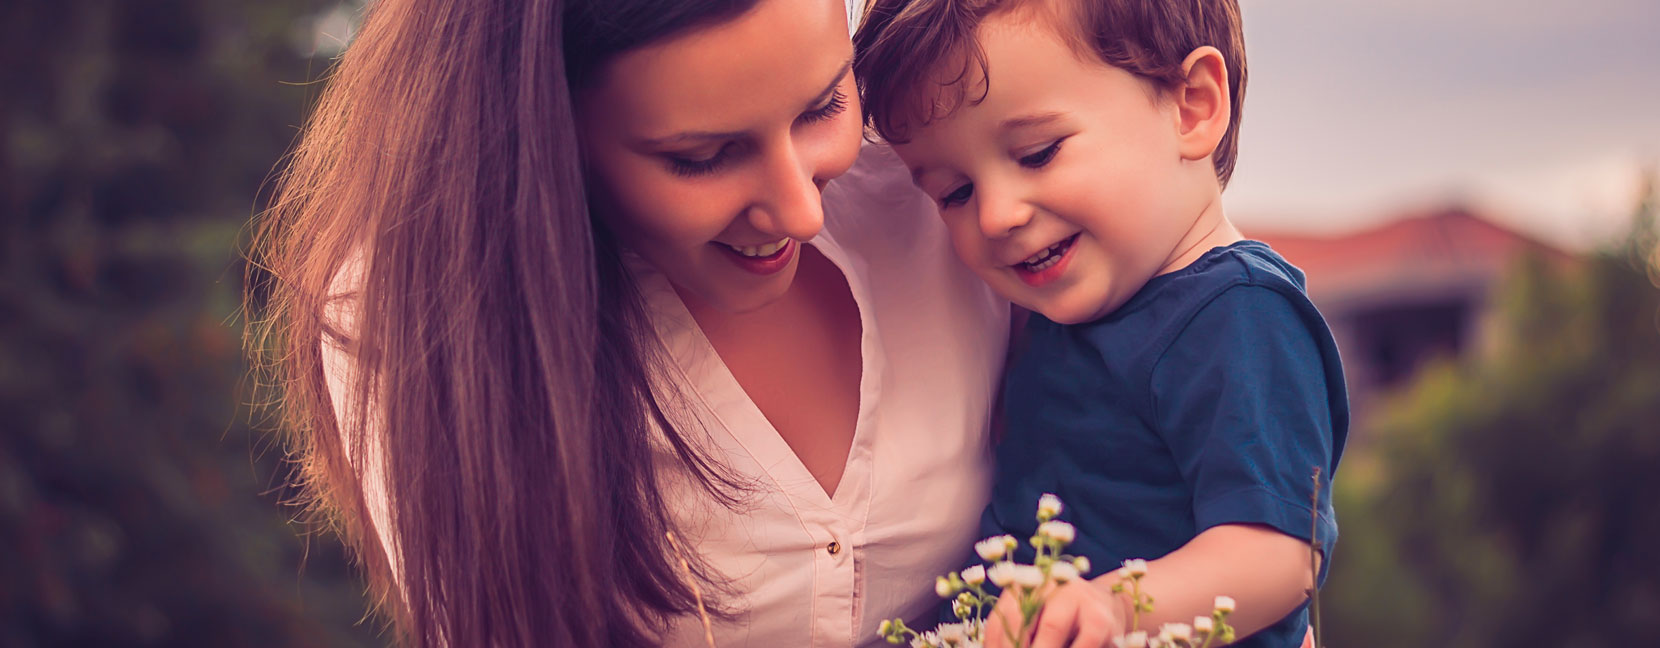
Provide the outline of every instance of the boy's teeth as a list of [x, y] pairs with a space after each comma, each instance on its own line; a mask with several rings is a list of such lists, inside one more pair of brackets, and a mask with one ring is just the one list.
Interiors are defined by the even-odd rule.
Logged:
[[787, 245], [789, 238], [784, 238], [777, 241], [756, 246], [736, 246], [725, 244], [730, 248], [742, 255], [748, 257], [765, 257], [770, 256]]
[[1042, 250], [1041, 250], [1020, 263], [1027, 266], [1033, 270], [1039, 270], [1048, 267], [1058, 260], [1059, 256], [1058, 251], [1065, 245], [1066, 239]]

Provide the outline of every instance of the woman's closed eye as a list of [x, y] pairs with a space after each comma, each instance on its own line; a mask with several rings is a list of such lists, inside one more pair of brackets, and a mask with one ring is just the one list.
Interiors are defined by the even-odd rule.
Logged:
[[939, 200], [941, 210], [964, 204], [973, 196], [973, 183], [965, 183], [948, 193]]
[[666, 153], [662, 156], [668, 163], [671, 172], [684, 177], [697, 177], [714, 173], [727, 163], [735, 152], [736, 144], [730, 142], [723, 145], [712, 154], [701, 156], [690, 153]]
[[1034, 169], [1040, 168], [1048, 164], [1055, 156], [1059, 151], [1062, 144], [1066, 138], [1061, 138], [1051, 143], [1046, 147], [1036, 152], [1023, 156], [1018, 159], [1018, 163], [1023, 167]]
[[823, 105], [801, 114], [797, 119], [798, 123], [805, 124], [819, 123], [830, 120], [844, 112], [848, 106], [847, 97], [840, 88], [836, 88]]

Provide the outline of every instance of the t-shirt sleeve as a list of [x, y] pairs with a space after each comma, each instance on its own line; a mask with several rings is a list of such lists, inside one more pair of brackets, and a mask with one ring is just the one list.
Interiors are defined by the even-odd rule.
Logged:
[[[1268, 287], [1245, 285], [1228, 288], [1200, 309], [1170, 344], [1153, 367], [1151, 386], [1156, 423], [1194, 494], [1192, 505], [1197, 530], [1233, 523], [1263, 524], [1307, 542], [1312, 525], [1325, 548], [1335, 541], [1337, 529], [1329, 498], [1337, 433], [1329, 392], [1333, 384], [1326, 372], [1319, 335], [1329, 341], [1329, 333], [1319, 318], [1307, 319], [1288, 296]], [[1322, 478], [1318, 522], [1312, 519], [1313, 472], [1318, 466]]]

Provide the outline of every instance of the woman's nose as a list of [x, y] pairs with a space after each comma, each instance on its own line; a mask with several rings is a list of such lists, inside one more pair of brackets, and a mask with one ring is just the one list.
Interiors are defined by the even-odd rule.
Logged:
[[760, 199], [752, 208], [751, 220], [754, 226], [765, 232], [804, 241], [816, 236], [823, 224], [822, 183], [816, 176], [812, 160], [804, 159], [801, 151], [793, 146], [785, 146], [765, 160]]

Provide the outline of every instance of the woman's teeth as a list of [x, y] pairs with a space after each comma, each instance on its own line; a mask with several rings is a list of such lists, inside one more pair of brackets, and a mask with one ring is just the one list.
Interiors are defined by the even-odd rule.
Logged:
[[790, 239], [787, 237], [774, 242], [755, 246], [738, 246], [722, 243], [731, 249], [740, 254], [747, 257], [767, 257], [774, 254], [787, 245]]
[[1038, 272], [1048, 268], [1058, 263], [1066, 249], [1072, 241], [1074, 237], [1069, 237], [1053, 245], [1038, 252], [1020, 263], [1027, 271]]

